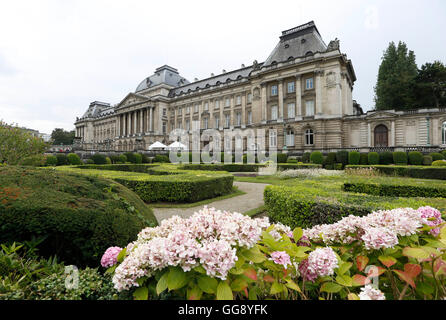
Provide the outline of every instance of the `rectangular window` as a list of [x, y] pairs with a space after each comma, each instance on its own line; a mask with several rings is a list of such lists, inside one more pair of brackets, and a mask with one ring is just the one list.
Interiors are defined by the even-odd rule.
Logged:
[[248, 121], [247, 119], [248, 124], [252, 124], [252, 111], [248, 111]]
[[272, 87], [271, 85], [271, 96], [277, 96], [278, 94], [278, 87], [277, 85], [273, 85]]
[[218, 129], [220, 125], [220, 123], [219, 120], [220, 122], [219, 116], [215, 116], [215, 128]]
[[313, 116], [315, 115], [314, 100], [308, 100], [310, 101], [306, 101], [306, 116]]
[[247, 102], [250, 103], [252, 102], [252, 94], [250, 93], [248, 93], [247, 98]]
[[204, 129], [208, 129], [208, 118], [206, 117], [204, 118], [203, 119], [203, 127]]
[[164, 115], [162, 116], [166, 116], [167, 115], [167, 111], [166, 108], [163, 108], [162, 114]]
[[215, 109], [219, 109], [220, 105], [220, 101], [221, 100], [217, 99], [215, 101], [215, 106], [214, 107]]
[[178, 115], [182, 115], [182, 108], [178, 108]]
[[237, 126], [241, 126], [241, 112], [237, 112], [236, 115]]
[[241, 96], [237, 96], [236, 99], [236, 105], [241, 105]]
[[186, 125], [186, 130], [189, 131], [190, 131], [190, 120], [186, 120], [185, 127]]
[[278, 116], [278, 107], [276, 106], [272, 106], [271, 109], [271, 120], [277, 120]]
[[189, 114], [190, 112], [190, 106], [187, 106], [186, 109], [186, 114]]
[[288, 93], [294, 93], [295, 91], [295, 82], [289, 82], [287, 85]]
[[308, 78], [306, 81], [306, 90], [310, 90], [313, 89], [313, 78]]
[[204, 110], [207, 111], [209, 110], [209, 104], [207, 101], [204, 105]]
[[231, 103], [230, 102], [230, 98], [226, 98], [226, 107], [230, 107]]
[[288, 119], [292, 119], [295, 118], [295, 105], [294, 103], [290, 103], [287, 105], [288, 113]]
[[275, 130], [271, 130], [269, 134], [269, 144], [270, 148], [274, 148], [277, 147], [277, 132]]
[[196, 104], [195, 107], [194, 112], [197, 113], [199, 112], [199, 104]]
[[166, 134], [167, 129], [166, 131], [167, 128], [166, 127], [166, 122], [163, 122], [162, 125], [162, 130], [163, 134]]
[[230, 126], [230, 114], [226, 114], [225, 117], [225, 128], [229, 128]]

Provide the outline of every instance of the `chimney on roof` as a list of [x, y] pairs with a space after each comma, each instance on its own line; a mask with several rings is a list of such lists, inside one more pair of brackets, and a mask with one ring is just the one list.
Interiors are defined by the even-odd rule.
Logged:
[[211, 73], [211, 77], [215, 76], [214, 75], [214, 73]]
[[226, 73], [226, 70], [224, 69], [223, 68], [222, 73]]
[[242, 64], [241, 67], [244, 68], [245, 68], [245, 64]]
[[194, 81], [198, 81], [199, 79], [198, 78], [194, 78]]

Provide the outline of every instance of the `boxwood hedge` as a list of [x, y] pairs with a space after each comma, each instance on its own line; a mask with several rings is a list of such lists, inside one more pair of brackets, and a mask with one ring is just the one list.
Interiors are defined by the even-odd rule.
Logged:
[[72, 263], [78, 266], [88, 265], [97, 266], [104, 251], [111, 246], [124, 246], [135, 239], [142, 228], [157, 225], [153, 212], [141, 200], [138, 196], [125, 187], [115, 182], [95, 177], [66, 173], [50, 169], [41, 169], [8, 166], [0, 168], [0, 243], [5, 243], [17, 241], [22, 242], [30, 240], [34, 237], [46, 239], [39, 245], [39, 254], [46, 256], [56, 256], [67, 263]]
[[425, 166], [391, 166], [379, 165], [357, 166], [353, 166], [351, 165], [346, 168], [368, 168], [372, 167], [384, 174], [391, 176], [398, 176], [415, 178], [426, 179], [431, 179], [446, 180], [446, 168], [439, 167]]
[[442, 198], [446, 198], [446, 189], [438, 186], [405, 185], [396, 185], [376, 183], [345, 183], [343, 187], [344, 190], [350, 192], [370, 194], [380, 196], [410, 197], [425, 197]]

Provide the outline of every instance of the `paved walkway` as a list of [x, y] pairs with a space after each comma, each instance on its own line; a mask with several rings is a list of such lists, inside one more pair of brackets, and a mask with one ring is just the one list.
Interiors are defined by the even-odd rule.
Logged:
[[[240, 190], [245, 192], [246, 194], [214, 202], [207, 204], [208, 207], [213, 207], [217, 209], [233, 212], [238, 212], [243, 213], [261, 206], [264, 205], [263, 196], [263, 192], [267, 184], [263, 184], [242, 182], [234, 182], [234, 186], [238, 187]], [[204, 207], [199, 205], [198, 207], [186, 208], [153, 208], [154, 213], [158, 221], [169, 218], [175, 215], [186, 218]]]

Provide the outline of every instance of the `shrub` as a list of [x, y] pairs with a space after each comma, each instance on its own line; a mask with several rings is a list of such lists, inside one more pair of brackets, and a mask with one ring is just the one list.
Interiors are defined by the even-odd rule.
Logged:
[[111, 159], [109, 158], [111, 157], [106, 157], [106, 163], [107, 165], [111, 165], [112, 163]]
[[376, 152], [372, 152], [368, 153], [368, 164], [371, 165], [378, 165], [379, 163], [379, 154]]
[[409, 197], [439, 198], [446, 198], [446, 188], [438, 188], [438, 186], [433, 187], [418, 185], [394, 185], [386, 184], [364, 183], [344, 183], [343, 188], [345, 191], [359, 193], [364, 193], [379, 196]]
[[393, 162], [397, 165], [407, 165], [408, 161], [407, 154], [404, 152], [394, 152], [393, 155]]
[[168, 156], [164, 155], [156, 155], [153, 160], [154, 163], [170, 163], [170, 160]]
[[[101, 254], [106, 248], [112, 245], [119, 245], [123, 246], [130, 241], [135, 240], [138, 232], [146, 226], [156, 224], [156, 220], [151, 211], [134, 193], [119, 184], [96, 177], [90, 176], [69, 174], [55, 170], [51, 170], [16, 167], [14, 168], [0, 168], [0, 188], [13, 191], [12, 196], [0, 192], [0, 223], [1, 229], [0, 242], [28, 241], [33, 237], [45, 237], [45, 241], [41, 242], [39, 253], [46, 257], [56, 255], [67, 263], [72, 263], [78, 266], [89, 265], [97, 265]], [[72, 168], [66, 167], [62, 170], [69, 170]]]
[[413, 178], [424, 179], [429, 179], [446, 180], [446, 168], [441, 167], [437, 167], [413, 166], [389, 166], [378, 165], [374, 166], [348, 166], [348, 168], [373, 168], [383, 174], [391, 176], [409, 177]]
[[386, 165], [392, 164], [393, 162], [393, 153], [389, 151], [385, 151], [379, 154], [379, 164]]
[[370, 164], [368, 162], [368, 154], [366, 153], [361, 153], [360, 156], [360, 163], [358, 164], [362, 165], [366, 165]]
[[441, 151], [441, 153], [446, 160], [446, 150], [442, 150], [444, 151]]
[[123, 164], [127, 162], [127, 156], [124, 154], [120, 154], [118, 158], [119, 163], [123, 163]]
[[423, 156], [423, 165], [426, 166], [431, 166], [433, 161], [431, 156]]
[[336, 154], [336, 162], [343, 165], [344, 166], [348, 164], [348, 151], [338, 151]]
[[432, 158], [432, 159], [434, 162], [440, 160], [444, 160], [444, 158], [443, 154], [439, 153], [431, 153], [429, 154]]
[[[47, 157], [43, 155], [33, 155], [35, 156], [30, 156], [23, 159], [19, 162], [20, 165], [27, 166], [40, 167], [45, 165], [47, 160]], [[57, 164], [57, 160], [56, 158], [56, 162]]]
[[57, 157], [53, 155], [48, 155], [50, 156], [47, 156], [45, 165], [48, 166], [57, 166]]
[[302, 162], [305, 163], [309, 163], [310, 161], [311, 153], [309, 152], [305, 152], [302, 157]]
[[348, 164], [353, 165], [359, 165], [360, 161], [361, 154], [359, 152], [355, 151], [352, 151], [348, 153]]
[[57, 161], [57, 165], [59, 166], [68, 165], [69, 163], [67, 156], [64, 154], [58, 154], [56, 155]]
[[94, 164], [101, 165], [107, 164], [106, 156], [105, 156], [101, 154], [94, 154], [91, 158]]
[[287, 163], [293, 164], [297, 164], [299, 162], [297, 161], [299, 160], [295, 159], [288, 158], [287, 161]]
[[94, 159], [87, 159], [86, 161], [85, 159], [85, 164], [94, 164], [96, 163], [92, 160]]
[[412, 165], [423, 165], [423, 155], [421, 152], [415, 151], [410, 151], [408, 155], [409, 164]]
[[342, 163], [337, 163], [335, 164], [334, 165], [334, 170], [343, 170], [343, 166], [344, 167]]
[[130, 152], [127, 152], [123, 154], [126, 156], [126, 161], [132, 163], [136, 164], [136, 158], [134, 153]]
[[433, 161], [432, 164], [433, 167], [442, 167], [446, 166], [446, 160], [436, 160], [438, 161]]
[[332, 152], [331, 152], [329, 153], [328, 153], [326, 161], [325, 160], [326, 165], [334, 165], [336, 162], [336, 153]]
[[142, 162], [143, 164], [147, 164], [152, 163], [151, 158], [144, 154], [141, 154]]
[[277, 156], [277, 163], [287, 163], [287, 161], [288, 155], [283, 153], [278, 153]]
[[80, 158], [77, 154], [73, 153], [71, 153], [67, 155], [68, 163], [71, 165], [81, 165], [82, 163]]
[[323, 164], [323, 155], [322, 153], [318, 151], [315, 151], [311, 153], [310, 158], [311, 163], [318, 164]]
[[142, 155], [138, 153], [135, 153], [134, 155], [134, 159], [136, 164], [141, 164], [142, 162]]

